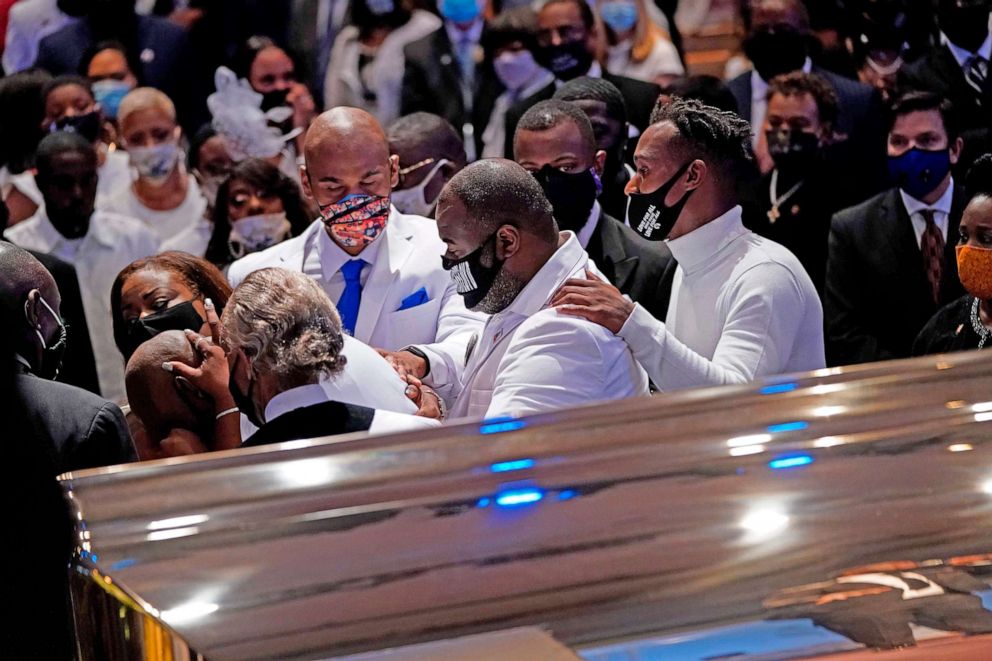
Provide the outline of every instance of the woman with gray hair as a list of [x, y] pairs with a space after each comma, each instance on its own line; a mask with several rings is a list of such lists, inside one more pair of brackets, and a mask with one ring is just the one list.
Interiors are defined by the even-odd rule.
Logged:
[[347, 361], [343, 353], [345, 338], [337, 310], [320, 287], [309, 277], [283, 269], [267, 268], [252, 273], [235, 289], [221, 317], [221, 336], [230, 372], [229, 388], [238, 407], [259, 430], [243, 442], [243, 446], [253, 446], [360, 431], [378, 433], [434, 427], [437, 423], [428, 419], [331, 400], [320, 381], [333, 379], [341, 374]]

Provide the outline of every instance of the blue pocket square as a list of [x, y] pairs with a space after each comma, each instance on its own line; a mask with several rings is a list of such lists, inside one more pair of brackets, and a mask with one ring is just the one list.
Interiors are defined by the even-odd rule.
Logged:
[[416, 307], [428, 302], [430, 298], [425, 288], [421, 287], [420, 289], [403, 299], [400, 306], [397, 311], [401, 311]]

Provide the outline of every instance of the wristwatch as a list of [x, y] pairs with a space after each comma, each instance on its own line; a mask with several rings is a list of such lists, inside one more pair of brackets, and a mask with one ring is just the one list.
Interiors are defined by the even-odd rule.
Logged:
[[424, 360], [426, 366], [424, 374], [421, 378], [426, 378], [430, 373], [431, 368], [430, 361], [426, 353], [415, 346], [408, 346], [401, 349], [401, 351], [408, 352]]

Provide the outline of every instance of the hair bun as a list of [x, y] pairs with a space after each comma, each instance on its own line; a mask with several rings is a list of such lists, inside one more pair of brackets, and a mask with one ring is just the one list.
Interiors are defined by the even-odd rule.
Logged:
[[965, 180], [965, 188], [969, 199], [978, 195], [983, 195], [992, 197], [992, 154], [986, 153], [981, 156], [976, 160], [968, 171]]

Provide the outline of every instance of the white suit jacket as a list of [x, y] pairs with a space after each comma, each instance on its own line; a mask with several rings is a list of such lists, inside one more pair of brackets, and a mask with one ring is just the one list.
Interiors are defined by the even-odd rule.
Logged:
[[605, 280], [571, 232], [561, 232], [563, 244], [506, 309], [492, 316], [472, 349], [463, 377], [461, 391], [448, 417], [491, 418], [532, 414], [597, 402], [649, 394], [647, 376], [623, 340], [601, 326], [578, 317], [563, 314], [547, 306], [555, 292], [570, 278], [584, 279], [587, 268]]
[[76, 20], [62, 13], [57, 7], [57, 0], [24, 0], [13, 5], [9, 11], [5, 46], [2, 57], [2, 65], [7, 76], [31, 67], [37, 58], [38, 46], [43, 38], [57, 31]]
[[[426, 382], [447, 399], [453, 398], [465, 360], [468, 341], [485, 324], [485, 315], [467, 311], [450, 275], [441, 265], [441, 257], [445, 250], [434, 221], [423, 217], [402, 214], [393, 208], [386, 228], [378, 240], [386, 242], [379, 249], [364, 286], [354, 334], [355, 338], [373, 347], [394, 351], [415, 344], [429, 356], [431, 367]], [[251, 272], [268, 267], [280, 267], [302, 272], [307, 253], [314, 250], [320, 232], [325, 231], [319, 218], [301, 235], [260, 252], [249, 255], [231, 265], [228, 278], [235, 287]], [[424, 301], [411, 306], [404, 302], [416, 296], [424, 289]]]

